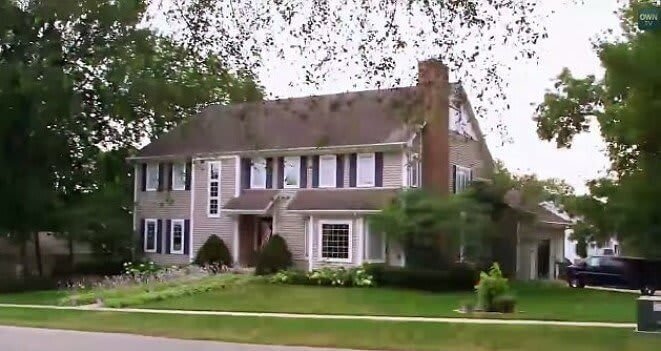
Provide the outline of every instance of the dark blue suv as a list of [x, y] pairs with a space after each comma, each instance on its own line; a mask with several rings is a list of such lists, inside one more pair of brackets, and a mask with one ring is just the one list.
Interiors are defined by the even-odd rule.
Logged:
[[639, 290], [645, 295], [654, 295], [655, 291], [661, 287], [661, 260], [654, 260], [630, 257], [606, 256], [590, 256], [582, 262], [578, 264], [570, 265], [567, 269], [567, 281], [570, 287], [581, 288], [586, 285]]

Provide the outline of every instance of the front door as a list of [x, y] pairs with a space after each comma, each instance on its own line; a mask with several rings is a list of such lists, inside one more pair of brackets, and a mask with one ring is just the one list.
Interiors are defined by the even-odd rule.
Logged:
[[537, 254], [537, 274], [538, 278], [543, 279], [547, 279], [551, 276], [549, 275], [550, 269], [550, 240], [546, 239], [541, 241], [538, 245]]

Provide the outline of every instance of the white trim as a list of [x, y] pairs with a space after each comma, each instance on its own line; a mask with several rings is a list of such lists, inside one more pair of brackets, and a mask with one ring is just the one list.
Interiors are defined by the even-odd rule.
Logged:
[[[187, 179], [186, 170], [186, 162], [182, 163], [178, 162], [179, 163], [172, 163], [172, 168], [170, 173], [172, 188], [172, 190], [185, 190], [186, 184], [186, 177]], [[184, 176], [184, 180], [180, 186], [176, 186], [175, 181], [176, 177], [175, 176], [175, 170], [177, 166], [182, 167], [183, 167]]]
[[[146, 253], [156, 253], [158, 248], [158, 234], [159, 230], [158, 225], [158, 220], [153, 218], [148, 218], [150, 219], [144, 219], [145, 223], [143, 235], [143, 251]], [[153, 250], [148, 250], [147, 247], [147, 239], [148, 227], [149, 223], [153, 223], [154, 225], [154, 246]]]
[[310, 215], [307, 225], [309, 226], [308, 235], [308, 248], [307, 246], [308, 254], [308, 271], [311, 271], [313, 267], [313, 258], [314, 236], [314, 217]]
[[[255, 157], [250, 159], [251, 162], [250, 167], [250, 189], [266, 189], [266, 185], [268, 182], [267, 162], [265, 157]], [[256, 164], [263, 164], [264, 179], [263, 183], [255, 184], [255, 178], [254, 169]]]
[[[287, 156], [283, 158], [283, 164], [282, 174], [277, 175], [282, 179], [283, 188], [287, 189], [296, 188], [300, 188], [301, 182], [300, 176], [301, 162], [300, 156]], [[293, 185], [288, 185], [285, 180], [285, 176], [287, 172], [287, 167], [288, 159], [294, 161], [291, 163], [295, 164], [297, 184]]]
[[[160, 179], [159, 164], [157, 163], [147, 163], [145, 169], [145, 191], [153, 192], [158, 190], [158, 187], [161, 180]], [[155, 187], [151, 188], [149, 187], [150, 171], [150, 167], [155, 167], [157, 176], [156, 180], [157, 179]]]
[[364, 258], [365, 256], [364, 262], [371, 263], [382, 263], [386, 262], [387, 258], [386, 243], [387, 239], [384, 233], [381, 233], [381, 246], [382, 259], [372, 259], [369, 257], [370, 247], [370, 241], [369, 237], [371, 234], [369, 224], [364, 226], [365, 240], [365, 247]]
[[234, 196], [236, 197], [240, 196], [241, 188], [241, 161], [240, 163], [241, 158], [238, 156], [234, 156], [235, 162], [235, 189]]
[[139, 170], [138, 164], [134, 164], [134, 183], [133, 204], [133, 211], [132, 215], [133, 227], [134, 234], [137, 229], [137, 214], [138, 202], [137, 198], [138, 190], [138, 183], [142, 177], [138, 177], [138, 168]]
[[[370, 144], [360, 144], [313, 147], [302, 147], [290, 148], [270, 149], [248, 150], [238, 150], [223, 152], [199, 153], [193, 156], [193, 160], [200, 160], [226, 158], [230, 158], [235, 157], [232, 155], [247, 156], [258, 154], [272, 153], [275, 156], [287, 154], [300, 154], [307, 151], [311, 154], [316, 154], [328, 150], [336, 151], [340, 150], [344, 153], [354, 153], [356, 149], [363, 149], [372, 147], [379, 148], [394, 147], [406, 145], [407, 141], [380, 143]], [[151, 160], [161, 160], [182, 158], [182, 154], [165, 154], [167, 155], [147, 156], [137, 156], [129, 157], [126, 159], [130, 161]]]
[[229, 215], [239, 215], [243, 214], [250, 215], [265, 215], [270, 207], [270, 205], [264, 210], [250, 210], [230, 209], [221, 209], [220, 211], [221, 213], [225, 213]]
[[364, 236], [365, 232], [364, 217], [358, 217], [356, 220], [356, 231], [358, 234], [358, 256], [356, 260], [357, 265], [358, 264], [362, 264], [364, 262], [365, 258], [364, 247], [365, 243]]
[[190, 206], [189, 229], [189, 234], [188, 232], [189, 240], [189, 262], [193, 262], [194, 258], [193, 241], [194, 243], [194, 208], [196, 207], [195, 200], [195, 186], [196, 188], [195, 181], [195, 162], [191, 160], [191, 166], [190, 171], [191, 169], [190, 180]]
[[[184, 246], [185, 246], [185, 219], [172, 219], [170, 222], [170, 229], [169, 227], [170, 233], [170, 254], [184, 254], [185, 250]], [[176, 251], [174, 249], [174, 230], [175, 224], [180, 224], [181, 228], [181, 249]]]
[[[463, 191], [469, 187], [471, 180], [471, 178], [472, 168], [459, 165], [455, 164], [451, 164], [451, 166], [454, 166], [454, 174], [451, 174], [454, 183], [453, 184], [454, 193], [457, 194]], [[461, 172], [461, 174], [466, 174], [463, 172], [467, 172], [467, 177], [468, 177], [466, 181], [465, 187], [461, 189], [458, 189], [457, 184], [458, 176]]]
[[407, 152], [405, 151], [403, 152], [402, 153], [402, 187], [406, 188], [410, 186], [408, 176], [408, 159]]
[[[220, 217], [221, 207], [221, 192], [222, 162], [220, 161], [214, 161], [208, 162], [207, 171], [207, 202], [206, 206], [207, 210], [207, 216], [213, 218]], [[211, 196], [211, 182], [218, 182], [218, 195], [214, 197]], [[217, 200], [218, 208], [217, 213], [214, 214], [210, 212], [211, 208], [210, 204], [213, 199]], [[218, 179], [212, 179], [211, 174], [212, 166], [216, 164], [218, 171]]]
[[239, 256], [239, 251], [240, 253], [239, 247], [240, 243], [239, 242], [240, 238], [239, 237], [239, 217], [235, 217], [233, 221], [233, 243], [232, 248], [233, 254], [232, 254], [234, 261], [235, 266], [239, 264], [240, 261]]
[[347, 215], [352, 214], [372, 214], [381, 212], [381, 210], [348, 210], [350, 209], [344, 210], [319, 210], [311, 209], [309, 210], [287, 210], [288, 213], [313, 214], [321, 214], [319, 215], [328, 214], [343, 214]]
[[[335, 220], [326, 219], [318, 221], [318, 257], [320, 261], [329, 262], [348, 263], [352, 263], [353, 237], [353, 220]], [[348, 258], [327, 258], [323, 257], [323, 237], [323, 232], [322, 228], [324, 224], [348, 224]]]
[[[319, 160], [319, 167], [318, 171], [319, 179], [318, 188], [337, 188], [337, 155], [326, 155], [320, 155]], [[332, 183], [322, 183], [322, 165], [325, 158], [327, 163], [332, 161], [333, 169], [331, 179], [332, 179]]]
[[[359, 153], [356, 157], [356, 187], [375, 187], [376, 174], [375, 163], [375, 153]], [[368, 166], [368, 170], [371, 169], [372, 175], [372, 183], [361, 183], [361, 174], [367, 170], [360, 170], [362, 169], [360, 160], [361, 156], [364, 157], [370, 157], [371, 159], [370, 166]]]

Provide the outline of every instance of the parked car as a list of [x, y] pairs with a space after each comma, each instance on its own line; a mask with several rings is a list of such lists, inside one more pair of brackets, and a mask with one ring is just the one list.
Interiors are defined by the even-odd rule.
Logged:
[[586, 285], [640, 290], [643, 295], [654, 295], [655, 291], [661, 287], [661, 260], [637, 258], [631, 257], [603, 256], [591, 256], [583, 261], [572, 265], [567, 268], [567, 281], [570, 287], [582, 288]]

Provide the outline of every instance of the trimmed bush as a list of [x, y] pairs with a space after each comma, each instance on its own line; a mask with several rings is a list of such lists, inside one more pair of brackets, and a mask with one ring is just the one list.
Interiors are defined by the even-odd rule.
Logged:
[[229, 250], [222, 239], [216, 235], [211, 235], [202, 246], [198, 252], [196, 257], [194, 263], [201, 266], [217, 264], [231, 266], [233, 261]]
[[467, 265], [456, 266], [444, 271], [440, 270], [419, 269], [404, 267], [394, 267], [381, 264], [370, 264], [365, 266], [366, 271], [374, 280], [377, 285], [382, 286], [414, 289], [434, 292], [447, 291], [468, 291], [473, 289], [476, 281], [477, 273], [474, 269]]
[[347, 268], [341, 267], [335, 268], [329, 267], [325, 267], [305, 273], [297, 270], [284, 270], [277, 273], [269, 280], [273, 283], [303, 285], [337, 286], [340, 287], [369, 287], [374, 285], [373, 277], [368, 274], [364, 268], [360, 267]]
[[279, 271], [284, 270], [292, 266], [292, 255], [288, 248], [285, 240], [280, 235], [274, 234], [270, 238], [258, 256], [256, 265], [255, 274], [260, 275], [264, 275], [273, 274]]

